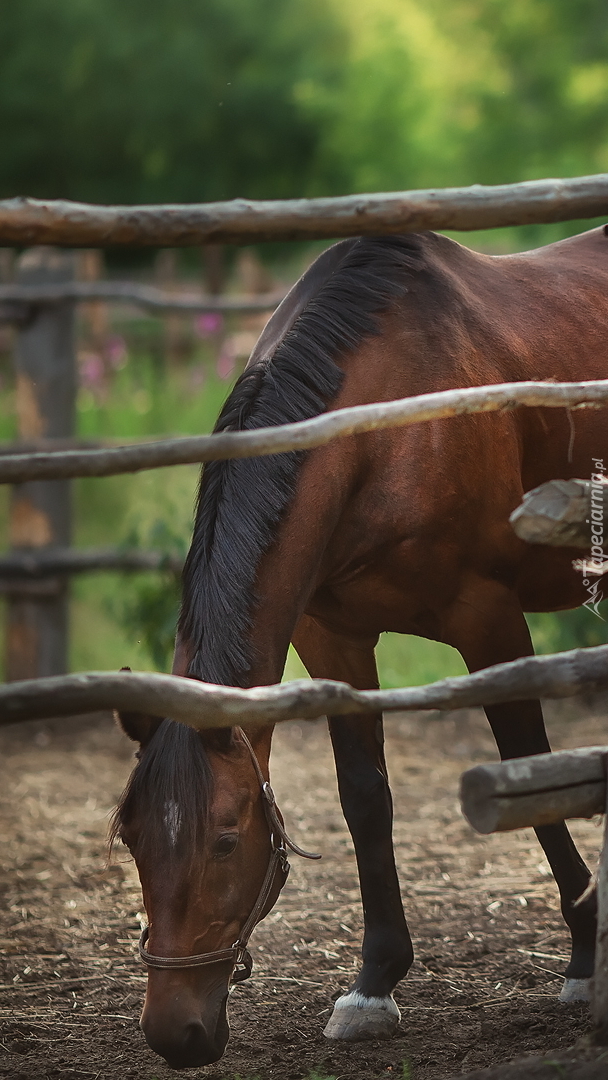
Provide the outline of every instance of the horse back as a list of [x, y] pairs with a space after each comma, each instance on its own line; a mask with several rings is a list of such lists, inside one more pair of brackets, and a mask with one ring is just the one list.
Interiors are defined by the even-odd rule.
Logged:
[[608, 238], [600, 228], [580, 236], [550, 245], [542, 249], [509, 256], [493, 256], [469, 250], [445, 236], [429, 233], [412, 238], [418, 243], [419, 265], [411, 274], [405, 290], [381, 318], [380, 334], [362, 343], [358, 356], [342, 360], [347, 376], [334, 408], [461, 387], [530, 380], [573, 381], [602, 378], [608, 373], [605, 332], [608, 315]]

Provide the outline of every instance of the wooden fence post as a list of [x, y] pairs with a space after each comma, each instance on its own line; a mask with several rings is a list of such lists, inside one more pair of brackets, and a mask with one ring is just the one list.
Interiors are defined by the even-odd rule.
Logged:
[[[18, 435], [21, 440], [71, 436], [74, 432], [76, 378], [74, 340], [74, 305], [70, 302], [32, 305], [29, 317], [21, 327], [17, 336], [14, 354]], [[7, 598], [6, 681], [62, 674], [68, 670], [68, 581], [66, 577], [53, 577], [30, 583], [17, 583]], [[68, 547], [71, 540], [71, 481], [54, 481], [32, 481], [15, 485], [12, 490], [9, 523], [9, 542], [14, 551]], [[71, 281], [74, 276], [74, 260], [72, 254], [49, 248], [34, 248], [23, 253], [18, 262], [16, 281], [20, 284], [42, 284]]]

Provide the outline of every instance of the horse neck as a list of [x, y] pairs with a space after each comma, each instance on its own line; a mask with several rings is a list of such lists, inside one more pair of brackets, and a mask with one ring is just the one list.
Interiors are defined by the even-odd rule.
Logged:
[[296, 626], [311, 597], [327, 575], [326, 550], [348, 496], [352, 473], [352, 443], [341, 440], [308, 455], [301, 469], [294, 498], [281, 523], [275, 540], [258, 565], [255, 587], [256, 605], [253, 613], [250, 642], [253, 661], [248, 680], [250, 685], [263, 685], [278, 682], [282, 676], [288, 649]]
[[[242, 672], [229, 663], [222, 664], [222, 657], [229, 660], [235, 639], [226, 634], [209, 670], [230, 672], [226, 681], [242, 686], [271, 684], [280, 681], [293, 632], [312, 594], [328, 575], [327, 548], [356, 480], [359, 450], [357, 441], [341, 439], [307, 453], [301, 460], [297, 471], [294, 494], [272, 531], [270, 541], [254, 564], [254, 572], [247, 574], [249, 585], [231, 598], [232, 612], [238, 612], [240, 603], [246, 611], [249, 630], [246, 637], [249, 664]], [[378, 353], [378, 341], [375, 337], [339, 361], [345, 376], [340, 391], [329, 407], [333, 409], [383, 397], [382, 388], [387, 379], [387, 368], [395, 369], [395, 363], [385, 363], [384, 349]], [[173, 670], [174, 674], [185, 675], [191, 671], [196, 645], [178, 635]], [[255, 498], [263, 502], [266, 493], [255, 488]], [[215, 594], [222, 590], [222, 580], [215, 582]], [[370, 371], [374, 372], [374, 385], [370, 385]], [[222, 618], [209, 611], [207, 617]], [[236, 521], [236, 529], [247, 524]], [[200, 647], [205, 650], [204, 635]], [[205, 671], [205, 662], [198, 669]]]

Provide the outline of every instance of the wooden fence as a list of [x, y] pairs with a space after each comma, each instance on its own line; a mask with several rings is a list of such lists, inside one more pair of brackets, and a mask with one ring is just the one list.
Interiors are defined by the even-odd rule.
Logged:
[[[208, 310], [267, 311], [279, 301], [277, 296], [247, 300], [187, 295], [121, 282], [75, 281], [72, 257], [47, 247], [24, 253], [16, 283], [0, 286], [0, 313], [20, 326], [16, 353], [19, 438], [30, 445], [25, 453], [13, 453], [5, 446], [0, 454], [0, 482], [13, 484], [9, 533], [14, 551], [0, 562], [0, 583], [8, 597], [8, 676], [11, 680], [66, 671], [67, 575], [102, 568], [138, 569], [163, 565], [160, 553], [70, 552], [70, 477], [110, 475], [188, 462], [265, 454], [319, 446], [339, 436], [463, 414], [527, 406], [570, 407], [607, 404], [608, 382], [569, 384], [522, 383], [451, 391], [332, 412], [295, 425], [236, 434], [230, 433], [111, 448], [33, 449], [42, 439], [73, 440], [74, 414], [73, 305], [78, 300], [125, 300], [156, 309], [204, 312]], [[243, 200], [196, 206], [102, 207], [16, 198], [0, 203], [0, 244], [181, 246], [392, 233], [430, 228], [472, 229], [608, 214], [608, 174], [564, 180], [546, 180], [510, 185], [256, 203]]]
[[21, 324], [29, 322], [35, 307], [75, 302], [98, 301], [133, 304], [153, 311], [171, 311], [195, 314], [216, 313], [247, 314], [273, 311], [283, 298], [285, 292], [281, 291], [257, 297], [221, 296], [191, 292], [182, 289], [178, 292], [164, 290], [154, 286], [128, 281], [56, 281], [46, 278], [36, 283], [19, 281], [13, 284], [0, 284], [0, 320]]
[[357, 406], [331, 411], [305, 421], [243, 432], [227, 432], [211, 435], [177, 438], [105, 449], [45, 451], [22, 454], [0, 454], [0, 483], [15, 483], [33, 479], [44, 480], [115, 475], [182, 464], [270, 455], [295, 450], [304, 450], [325, 445], [335, 438], [463, 415], [512, 410], [521, 406], [559, 408], [603, 407], [608, 403], [608, 379], [576, 383], [518, 382], [442, 391], [391, 401]]
[[[205, 295], [182, 289], [178, 292], [132, 282], [74, 280], [76, 261], [73, 253], [45, 247], [26, 250], [17, 261], [16, 281], [0, 285], [0, 322], [12, 322], [17, 329], [14, 358], [19, 443], [0, 449], [9, 461], [16, 450], [31, 453], [36, 443], [75, 448], [74, 430], [75, 420], [76, 362], [74, 332], [75, 303], [97, 301], [128, 303], [157, 312], [252, 314], [273, 310], [282, 299], [283, 292], [251, 297]], [[176, 569], [173, 561], [156, 552], [71, 551], [72, 529], [71, 492], [67, 477], [43, 484], [36, 477], [15, 479], [10, 501], [9, 536], [12, 553], [0, 559], [0, 591], [6, 598], [6, 671], [9, 680], [63, 673], [68, 666], [68, 627], [69, 581], [71, 574], [103, 570], [139, 571], [153, 569]]]
[[244, 725], [276, 723], [296, 718], [315, 719], [324, 715], [361, 714], [372, 711], [459, 709], [533, 698], [562, 698], [608, 688], [608, 645], [545, 656], [533, 656], [498, 665], [468, 675], [445, 679], [428, 685], [402, 689], [361, 691], [333, 680], [297, 680], [287, 683], [248, 689], [209, 684], [166, 674], [90, 672], [10, 683], [0, 687], [0, 725], [42, 717], [63, 716], [109, 708], [136, 709], [162, 716], [167, 715], [197, 729], [232, 726], [237, 722]]
[[142, 246], [167, 247], [194, 246], [211, 243], [250, 244], [267, 241], [328, 239], [365, 235], [382, 235], [429, 230], [473, 230], [534, 223], [547, 223], [608, 215], [608, 174], [566, 179], [547, 179], [507, 185], [440, 189], [327, 198], [268, 201], [237, 200], [207, 204], [151, 206], [95, 206], [78, 203], [17, 198], [0, 202], [0, 244], [11, 246], [50, 244], [71, 247]]

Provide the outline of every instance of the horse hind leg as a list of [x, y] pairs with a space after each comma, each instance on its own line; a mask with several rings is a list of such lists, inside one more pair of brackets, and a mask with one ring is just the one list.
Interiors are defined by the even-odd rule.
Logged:
[[[333, 1040], [359, 1041], [391, 1038], [397, 1029], [401, 1015], [392, 995], [397, 982], [405, 976], [413, 960], [412, 944], [402, 906], [392, 841], [392, 803], [384, 758], [381, 714], [328, 718], [336, 766], [340, 800], [355, 848], [364, 913], [363, 965], [349, 992], [339, 997], [324, 1031], [326, 1037]], [[377, 687], [373, 642], [359, 645], [342, 639], [320, 627], [314, 620], [304, 617], [293, 640], [296, 648], [311, 675], [344, 680], [361, 689]]]
[[[548, 861], [559, 889], [562, 915], [571, 933], [571, 959], [566, 969], [559, 999], [564, 1003], [590, 1000], [590, 981], [593, 974], [597, 925], [596, 920], [596, 897], [594, 891], [581, 900], [590, 882], [590, 872], [575, 846], [565, 822], [535, 828], [535, 832]], [[540, 703], [536, 700], [486, 707], [486, 712], [501, 755], [502, 759], [549, 752], [550, 747], [546, 734]]]
[[591, 1000], [591, 982], [594, 969], [597, 928], [597, 903], [595, 890], [588, 891], [590, 873], [573, 842], [565, 823], [535, 829], [536, 834], [546, 855], [560, 890], [562, 915], [571, 932], [572, 944], [571, 960], [567, 967], [559, 998], [562, 1003]]
[[[591, 875], [573, 842], [565, 822], [535, 828], [535, 832], [551, 868], [560, 893], [561, 912], [571, 934], [571, 958], [565, 972], [564, 981], [559, 997], [562, 1002], [590, 1001], [590, 981], [593, 974], [597, 925], [595, 891], [585, 895]], [[467, 635], [449, 641], [459, 649], [469, 669], [473, 670], [532, 654], [533, 648], [525, 618], [515, 598], [511, 595], [506, 602], [503, 593], [503, 602], [491, 622], [476, 628], [476, 632], [469, 626]], [[502, 759], [545, 753], [551, 750], [546, 732], [540, 703], [537, 699], [489, 706], [485, 710]], [[476, 610], [488, 610], [488, 605], [478, 604]]]
[[323, 1033], [327, 1039], [356, 1042], [361, 1041], [382, 1040], [390, 1038], [396, 1033], [401, 1017], [400, 1011], [391, 994], [380, 997], [364, 995], [361, 991], [352, 990], [336, 1000], [332, 1014]]

